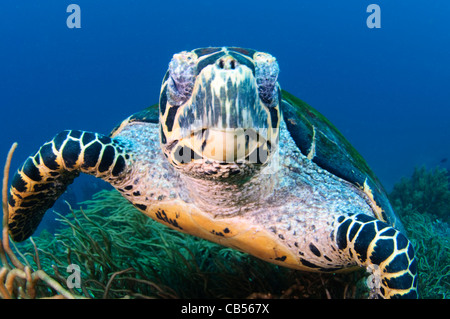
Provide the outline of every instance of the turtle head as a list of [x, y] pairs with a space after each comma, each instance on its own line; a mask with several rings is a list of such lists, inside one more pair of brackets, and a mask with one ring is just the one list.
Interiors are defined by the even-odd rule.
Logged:
[[246, 174], [257, 171], [268, 164], [277, 148], [280, 119], [280, 108], [281, 94], [277, 80], [279, 69], [275, 58], [269, 54], [240, 48], [205, 48], [175, 54], [172, 59], [162, 85], [160, 97], [160, 141], [163, 152], [171, 164], [177, 169], [191, 174], [214, 178]]

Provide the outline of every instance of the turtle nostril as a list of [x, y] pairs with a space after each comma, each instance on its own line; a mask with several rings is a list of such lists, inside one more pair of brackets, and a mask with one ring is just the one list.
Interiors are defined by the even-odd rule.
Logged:
[[217, 64], [218, 68], [222, 69], [223, 70], [234, 70], [238, 65], [237, 61], [232, 57], [230, 56], [225, 56], [219, 60]]

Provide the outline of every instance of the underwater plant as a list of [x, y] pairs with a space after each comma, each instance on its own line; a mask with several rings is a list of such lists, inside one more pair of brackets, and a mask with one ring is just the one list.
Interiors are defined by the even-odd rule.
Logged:
[[415, 168], [411, 178], [403, 178], [394, 187], [390, 197], [394, 210], [398, 213], [406, 228], [409, 238], [413, 242], [418, 262], [419, 286], [419, 294], [421, 298], [446, 299], [450, 298], [450, 229], [448, 224], [450, 215], [450, 190], [447, 170], [440, 168], [429, 170], [424, 167]]
[[395, 184], [393, 190], [390, 195], [390, 199], [395, 208], [397, 213], [401, 216], [407, 216], [412, 209], [420, 213], [433, 215], [445, 222], [450, 222], [450, 188], [448, 172], [446, 169], [437, 167], [433, 170], [428, 170], [425, 166], [416, 168], [410, 178], [402, 178], [399, 182]]

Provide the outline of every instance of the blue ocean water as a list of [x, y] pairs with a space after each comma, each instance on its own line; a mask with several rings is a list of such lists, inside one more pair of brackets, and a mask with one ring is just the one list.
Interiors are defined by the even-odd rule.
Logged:
[[[63, 129], [80, 129], [107, 134], [117, 124], [131, 114], [157, 102], [162, 78], [172, 55], [180, 51], [209, 46], [241, 46], [268, 52], [277, 57], [281, 70], [279, 80], [282, 87], [307, 102], [331, 120], [360, 152], [388, 190], [403, 176], [410, 175], [416, 165], [450, 167], [450, 118], [450, 1], [398, 0], [394, 1], [378, 0], [253, 1], [231, 0], [225, 2], [200, 0], [194, 2], [177, 0], [167, 1], [104, 1], [70, 0], [22, 1], [2, 0], [0, 7], [0, 161], [5, 158], [11, 144], [16, 140], [19, 144], [12, 163], [12, 174], [28, 155], [35, 152], [45, 142]], [[368, 28], [366, 21], [369, 15], [366, 8], [374, 2], [381, 8], [381, 28]], [[81, 12], [81, 28], [67, 28], [66, 19], [70, 14], [66, 10], [71, 3], [79, 5]], [[92, 182], [81, 184], [77, 182], [73, 186], [78, 195], [97, 189]]]

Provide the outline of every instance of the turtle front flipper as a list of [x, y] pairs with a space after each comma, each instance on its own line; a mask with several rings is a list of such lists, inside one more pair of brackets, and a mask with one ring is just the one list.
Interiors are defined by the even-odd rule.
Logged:
[[409, 298], [413, 299], [418, 298], [417, 287], [417, 263], [414, 254], [414, 250], [408, 239], [401, 233], [386, 223], [369, 216], [362, 214], [357, 214], [346, 217], [340, 216], [337, 220], [338, 224], [334, 231], [333, 236], [340, 251], [343, 255], [360, 266], [365, 267], [370, 274], [367, 284], [371, 291], [371, 298]]
[[112, 184], [122, 178], [128, 165], [130, 155], [126, 151], [126, 145], [118, 140], [101, 134], [74, 130], [66, 130], [56, 135], [51, 141], [44, 144], [35, 155], [29, 157], [18, 170], [12, 180], [8, 199], [9, 213], [9, 228], [11, 237], [15, 241], [22, 241], [31, 236], [39, 224], [46, 211], [51, 208], [57, 199], [81, 172], [96, 176]]

